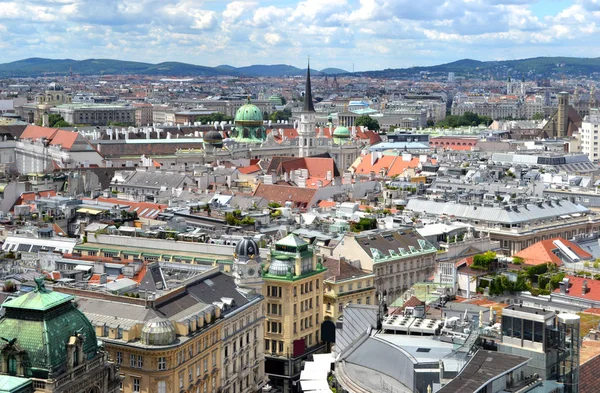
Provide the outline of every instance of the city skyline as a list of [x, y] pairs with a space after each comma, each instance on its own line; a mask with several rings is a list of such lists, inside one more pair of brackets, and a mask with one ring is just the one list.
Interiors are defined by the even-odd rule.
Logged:
[[84, 59], [91, 58], [105, 58], [155, 63], [174, 61], [210, 66], [226, 64], [238, 67], [254, 64], [287, 64], [302, 67], [310, 54], [312, 66], [317, 69], [332, 67], [358, 71], [442, 64], [465, 58], [481, 60], [504, 60], [542, 56], [600, 57], [600, 49], [592, 40], [600, 25], [600, 2], [593, 0], [568, 1], [558, 0], [488, 0], [432, 1], [417, 3], [400, 0], [215, 1], [211, 0], [198, 2], [189, 0], [161, 1], [154, 0], [126, 1], [57, 0], [49, 1], [27, 0], [21, 2], [3, 1], [0, 10], [0, 28], [4, 63], [32, 57]]

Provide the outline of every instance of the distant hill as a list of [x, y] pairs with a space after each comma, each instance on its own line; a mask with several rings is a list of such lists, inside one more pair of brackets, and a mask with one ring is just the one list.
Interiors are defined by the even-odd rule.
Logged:
[[422, 73], [431, 73], [436, 74], [453, 72], [458, 76], [464, 76], [501, 77], [510, 76], [519, 77], [523, 75], [528, 78], [534, 77], [585, 76], [600, 75], [600, 58], [547, 57], [539, 57], [526, 59], [499, 61], [480, 61], [469, 59], [465, 59], [445, 64], [423, 67], [415, 67], [400, 69], [389, 69], [378, 71], [361, 72], [361, 74], [373, 77], [392, 78], [412, 76]]
[[[17, 77], [56, 76], [68, 75], [71, 69], [75, 74], [86, 75], [97, 75], [130, 74], [183, 77], [228, 75], [233, 76], [267, 77], [302, 76], [307, 70], [284, 64], [268, 65], [253, 65], [242, 67], [235, 67], [228, 65], [210, 67], [178, 62], [167, 62], [156, 64], [106, 59], [89, 59], [83, 60], [61, 59], [30, 58], [9, 63], [0, 64], [0, 77]], [[520, 79], [522, 75], [530, 80], [535, 78], [586, 77], [600, 77], [600, 58], [544, 57], [526, 59], [501, 61], [479, 61], [471, 59], [464, 59], [449, 63], [433, 66], [390, 69], [375, 71], [356, 72], [355, 74], [382, 78], [399, 78], [423, 75], [442, 76], [452, 71], [458, 76], [490, 78], [504, 78], [508, 76]], [[334, 68], [327, 68], [320, 71], [312, 70], [314, 75], [349, 74], [345, 70]]]
[[336, 68], [327, 68], [319, 71], [323, 74], [333, 75], [338, 74], [344, 74], [349, 72], [347, 71], [342, 69]]
[[[165, 62], [157, 64], [106, 59], [89, 59], [83, 60], [61, 59], [30, 58], [8, 63], [0, 64], [0, 77], [31, 77], [47, 75], [52, 76], [61, 76], [68, 75], [70, 71], [80, 75], [104, 75], [125, 74], [172, 76], [208, 76], [229, 75], [274, 77], [304, 75], [307, 70], [284, 64], [272, 65], [254, 65], [243, 67], [236, 67], [225, 65], [210, 67], [178, 62]], [[332, 73], [343, 73], [347, 71], [336, 69], [326, 69], [336, 71]], [[319, 71], [315, 70], [315, 75], [320, 75]]]

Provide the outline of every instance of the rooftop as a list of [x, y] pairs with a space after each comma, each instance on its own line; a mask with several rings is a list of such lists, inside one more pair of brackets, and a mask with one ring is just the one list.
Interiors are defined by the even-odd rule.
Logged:
[[521, 366], [525, 365], [529, 360], [528, 358], [500, 353], [501, 352], [479, 350], [459, 374], [459, 375], [439, 390], [438, 393], [476, 392], [489, 383], [503, 375], [516, 369]]

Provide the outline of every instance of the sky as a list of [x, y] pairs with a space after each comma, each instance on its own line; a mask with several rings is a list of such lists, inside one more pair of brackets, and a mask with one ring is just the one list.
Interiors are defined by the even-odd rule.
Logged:
[[0, 0], [0, 63], [32, 57], [83, 59], [102, 58], [150, 62], [177, 61], [210, 66], [222, 65], [285, 64], [303, 67], [310, 55], [311, 67], [318, 69], [333, 67], [357, 71], [441, 64], [465, 58], [481, 60], [501, 60], [545, 56], [600, 57], [600, 0], [305, 0], [301, 1], [281, 0], [230, 1], [217, 0]]

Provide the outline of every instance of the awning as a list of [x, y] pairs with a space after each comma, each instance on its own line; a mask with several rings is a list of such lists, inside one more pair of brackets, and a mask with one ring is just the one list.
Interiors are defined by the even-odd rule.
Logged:
[[84, 265], [76, 265], [74, 269], [74, 270], [85, 271], [90, 271], [92, 268], [92, 266]]
[[323, 380], [302, 380], [300, 381], [301, 387], [304, 392], [326, 390], [330, 388], [326, 379], [321, 379]]
[[78, 213], [86, 213], [92, 215], [96, 215], [104, 211], [102, 210], [100, 210], [88, 208], [81, 208], [76, 211]]

